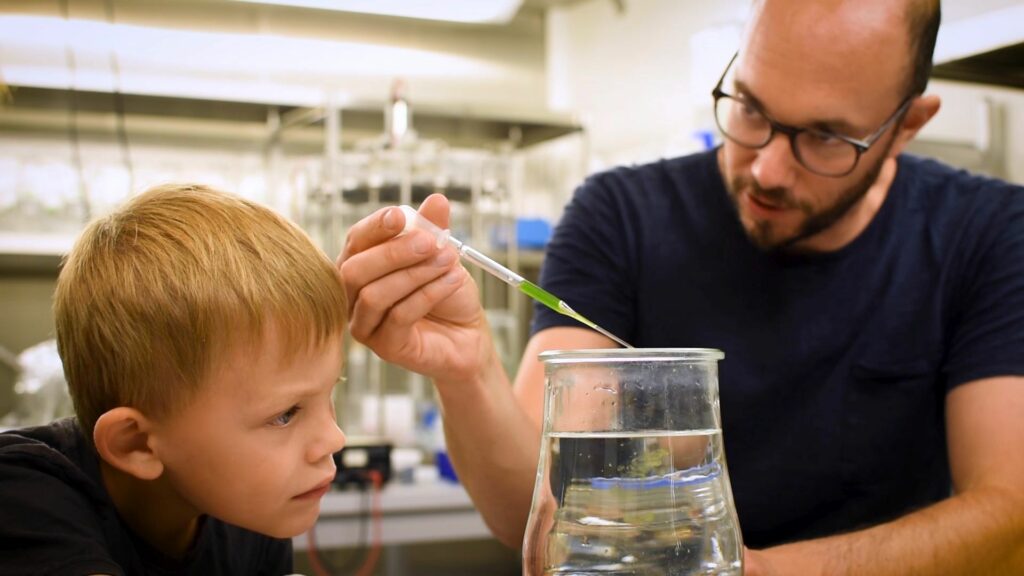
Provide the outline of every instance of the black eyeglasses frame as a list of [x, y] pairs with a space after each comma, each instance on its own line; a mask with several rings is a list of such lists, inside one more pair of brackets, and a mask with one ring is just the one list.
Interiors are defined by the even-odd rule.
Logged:
[[[723, 135], [739, 145], [749, 149], [760, 149], [768, 145], [774, 138], [776, 133], [783, 133], [789, 138], [791, 150], [794, 156], [804, 168], [818, 175], [835, 178], [846, 176], [855, 170], [861, 157], [906, 111], [918, 95], [912, 94], [906, 97], [897, 109], [875, 132], [863, 139], [859, 139], [828, 131], [813, 128], [792, 126], [778, 122], [754, 102], [746, 102], [724, 91], [722, 87], [729, 71], [738, 56], [738, 52], [733, 55], [712, 92], [715, 121]], [[835, 174], [825, 173], [808, 166], [802, 157], [796, 142], [797, 136], [804, 132], [837, 138], [853, 146], [856, 152], [855, 158], [850, 168], [844, 172]], [[751, 145], [738, 141], [721, 126], [718, 119], [717, 108], [719, 100], [724, 97], [751, 106], [761, 114], [769, 124], [770, 129], [767, 138], [759, 145]]]

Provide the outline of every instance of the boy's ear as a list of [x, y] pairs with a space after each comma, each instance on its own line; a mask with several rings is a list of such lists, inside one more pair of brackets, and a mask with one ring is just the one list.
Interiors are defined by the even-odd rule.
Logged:
[[123, 472], [143, 480], [154, 480], [163, 473], [164, 466], [151, 447], [152, 423], [137, 409], [126, 407], [117, 407], [102, 414], [95, 424], [93, 435], [94, 444], [101, 458], [110, 465]]

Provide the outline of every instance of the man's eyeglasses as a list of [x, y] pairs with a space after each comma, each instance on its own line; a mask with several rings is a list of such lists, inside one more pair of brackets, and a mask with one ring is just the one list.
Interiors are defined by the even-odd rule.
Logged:
[[890, 118], [871, 135], [861, 140], [820, 129], [789, 126], [773, 120], [754, 102], [727, 93], [721, 89], [729, 70], [737, 58], [737, 53], [732, 58], [712, 92], [716, 122], [723, 135], [735, 143], [748, 148], [757, 149], [767, 146], [777, 133], [785, 134], [789, 138], [793, 155], [803, 167], [818, 175], [833, 177], [845, 176], [853, 171], [861, 157], [908, 108], [915, 96], [908, 96]]

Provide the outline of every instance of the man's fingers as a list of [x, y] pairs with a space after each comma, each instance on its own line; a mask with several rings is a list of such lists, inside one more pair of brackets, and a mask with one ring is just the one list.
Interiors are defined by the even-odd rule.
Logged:
[[367, 335], [362, 341], [375, 350], [383, 359], [392, 361], [393, 355], [404, 356], [409, 354], [418, 355], [417, 349], [423, 345], [419, 338], [411, 336], [411, 331], [415, 325], [423, 320], [440, 302], [450, 297], [463, 287], [470, 275], [460, 266], [456, 267], [412, 294], [391, 308], [372, 334]]
[[444, 274], [410, 295], [393, 306], [388, 314], [388, 321], [394, 324], [396, 328], [404, 328], [410, 326], [431, 312], [441, 302], [455, 293], [465, 283], [468, 273], [460, 266], [455, 266]]
[[456, 257], [453, 250], [438, 252], [435, 239], [427, 232], [414, 230], [407, 234], [390, 240], [349, 256], [340, 263], [339, 267], [351, 309], [356, 303], [364, 287], [396, 271], [422, 263], [432, 258], [444, 258], [438, 265], [450, 264]]
[[[393, 206], [378, 210], [369, 216], [359, 221], [350, 228], [346, 238], [345, 245], [338, 259], [339, 266], [351, 257], [384, 242], [400, 233], [405, 227], [405, 216], [398, 207]], [[419, 210], [421, 214], [444, 230], [449, 227], [450, 213], [450, 206], [447, 198], [443, 194], [436, 193], [429, 196], [421, 205]]]
[[[384, 318], [396, 304], [425, 288], [432, 282], [453, 268], [462, 269], [456, 263], [457, 258], [453, 249], [448, 249], [440, 252], [432, 258], [422, 263], [392, 271], [367, 283], [349, 286], [350, 279], [343, 273], [346, 289], [353, 291], [350, 297], [350, 331], [355, 338], [362, 341], [376, 331]], [[355, 268], [359, 273], [364, 272], [369, 265]], [[352, 259], [363, 258], [362, 254]]]
[[421, 204], [418, 211], [422, 215], [442, 229], [447, 229], [450, 225], [450, 207], [448, 199], [443, 194], [435, 193], [427, 197]]
[[[338, 262], [349, 302], [349, 330], [356, 340], [368, 344], [374, 340], [384, 341], [386, 345], [400, 344], [409, 328], [464, 285], [468, 273], [457, 263], [458, 256], [452, 246], [438, 247], [435, 238], [423, 230], [414, 229], [400, 236], [405, 224], [405, 215], [395, 206], [377, 211], [356, 223], [350, 230]], [[448, 227], [450, 206], [443, 194], [430, 195], [421, 205], [420, 214], [443, 229]], [[398, 339], [393, 342], [386, 342], [391, 337]]]
[[339, 266], [346, 283], [359, 289], [363, 286], [395, 270], [417, 264], [435, 255], [438, 251], [436, 241], [429, 233], [419, 230], [412, 230], [408, 234], [351, 254], [341, 262]]
[[404, 229], [404, 216], [399, 208], [393, 206], [381, 209], [351, 226], [346, 236], [345, 244], [338, 260], [339, 265], [353, 255], [360, 253], [393, 237]]

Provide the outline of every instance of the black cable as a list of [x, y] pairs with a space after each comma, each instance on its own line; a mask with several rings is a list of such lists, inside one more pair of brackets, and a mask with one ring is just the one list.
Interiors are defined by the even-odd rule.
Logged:
[[[310, 547], [309, 554], [316, 554], [319, 561], [328, 572], [333, 575], [345, 575], [355, 569], [368, 553], [369, 519], [371, 514], [370, 505], [370, 494], [373, 483], [360, 485], [360, 506], [358, 540], [353, 551], [341, 566], [336, 566], [332, 563], [314, 547]], [[310, 529], [315, 530], [315, 526]]]
[[369, 531], [371, 511], [370, 508], [370, 493], [373, 486], [363, 486], [361, 490], [359, 536], [353, 551], [342, 565], [336, 569], [330, 565], [331, 570], [339, 574], [346, 574], [355, 569], [365, 556], [365, 553], [359, 553], [367, 548], [367, 544], [369, 539]]

